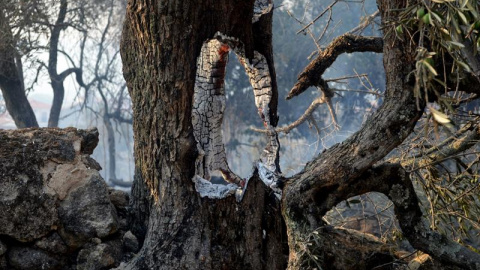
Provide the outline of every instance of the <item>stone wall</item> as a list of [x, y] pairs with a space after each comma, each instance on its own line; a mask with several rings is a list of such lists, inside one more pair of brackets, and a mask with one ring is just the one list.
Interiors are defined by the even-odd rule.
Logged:
[[127, 222], [128, 204], [128, 194], [117, 190], [109, 189], [98, 172], [102, 169], [97, 162], [90, 157], [98, 142], [98, 133], [97, 129], [79, 130], [73, 128], [65, 129], [44, 129], [0, 130], [0, 269], [106, 269], [118, 266], [122, 260], [128, 259], [138, 248], [138, 241], [129, 230]]

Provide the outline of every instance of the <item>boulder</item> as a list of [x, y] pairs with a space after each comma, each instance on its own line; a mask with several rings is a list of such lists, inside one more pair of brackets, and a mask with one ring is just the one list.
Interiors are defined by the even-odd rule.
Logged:
[[8, 246], [0, 241], [0, 269], [77, 269], [77, 257], [80, 264], [79, 269], [104, 269], [118, 265], [123, 255], [122, 233], [118, 232], [119, 226], [117, 211], [111, 200], [122, 210], [122, 229], [128, 230], [126, 221], [128, 201], [128, 196], [125, 192], [109, 191], [99, 172], [101, 168], [98, 163], [89, 156], [98, 143], [98, 133], [97, 129], [83, 130], [68, 128], [66, 129], [40, 129], [0, 130], [0, 194], [0, 235], [8, 240]]
[[47, 251], [51, 253], [64, 254], [68, 252], [68, 249], [65, 243], [58, 233], [55, 232], [50, 235], [43, 238], [35, 242], [35, 246], [42, 250]]
[[77, 270], [97, 270], [110, 269], [119, 265], [122, 257], [121, 247], [121, 243], [118, 241], [111, 241], [111, 242], [88, 246], [80, 251], [77, 257]]
[[110, 187], [108, 190], [109, 192], [109, 196], [110, 200], [115, 207], [118, 208], [124, 208], [128, 207], [129, 203], [129, 197], [128, 193], [125, 192], [120, 190], [115, 189]]
[[120, 230], [124, 230], [125, 231], [129, 230], [128, 217], [129, 207], [128, 209], [129, 203], [129, 196], [126, 192], [109, 187], [109, 197], [117, 212], [119, 227]]
[[8, 262], [13, 268], [18, 269], [27, 269], [31, 270], [42, 269], [52, 269], [50, 270], [58, 269], [62, 269], [65, 264], [62, 260], [59, 260], [57, 256], [52, 255], [45, 251], [39, 249], [28, 247], [12, 247], [8, 253]]
[[104, 181], [99, 174], [93, 174], [85, 183], [71, 191], [65, 199], [61, 201], [58, 209], [59, 217], [64, 229], [64, 232], [69, 234], [80, 241], [89, 239], [94, 237], [103, 238], [108, 236], [116, 232], [118, 227], [118, 223], [116, 211], [109, 199], [107, 191], [107, 187]]
[[6, 256], [2, 256], [4, 255], [0, 256], [0, 269], [8, 269], [7, 267], [7, 263]]
[[[59, 222], [57, 209], [58, 201], [63, 200], [66, 195], [77, 186], [80, 177], [61, 177], [56, 170], [65, 171], [67, 166], [71, 175], [78, 166], [85, 165], [81, 157], [90, 155], [98, 142], [98, 133], [97, 129], [87, 130], [79, 130], [72, 128], [66, 129], [29, 129], [0, 131], [0, 176], [0, 214], [0, 234], [9, 236], [20, 242], [29, 242], [40, 238], [57, 229]], [[93, 173], [98, 171], [91, 169]]]
[[0, 256], [4, 255], [5, 254], [7, 250], [7, 246], [1, 241], [0, 242]]
[[135, 252], [137, 252], [139, 249], [139, 242], [137, 238], [135, 237], [131, 231], [127, 231], [123, 237], [123, 244], [126, 251]]

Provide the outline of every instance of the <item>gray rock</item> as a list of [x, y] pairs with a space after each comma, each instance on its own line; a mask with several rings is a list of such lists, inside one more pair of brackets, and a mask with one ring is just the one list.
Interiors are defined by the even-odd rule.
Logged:
[[[6, 235], [22, 242], [31, 242], [43, 237], [60, 226], [58, 218], [57, 208], [58, 202], [73, 189], [88, 179], [85, 175], [86, 168], [85, 164], [92, 164], [87, 159], [97, 144], [98, 140], [98, 133], [97, 129], [87, 130], [78, 130], [73, 128], [65, 129], [38, 129], [0, 130], [0, 144], [2, 148], [0, 155], [0, 211], [0, 235]], [[86, 161], [82, 162], [82, 155]]]
[[12, 247], [8, 253], [8, 261], [10, 265], [16, 269], [23, 269], [34, 270], [41, 269], [50, 270], [63, 269], [64, 263], [53, 256], [42, 250], [34, 248], [26, 247]]
[[123, 237], [123, 244], [125, 248], [125, 250], [133, 252], [137, 252], [139, 248], [139, 243], [137, 238], [131, 231], [127, 231]]
[[102, 243], [101, 239], [97, 238], [92, 238], [90, 241], [95, 244], [99, 244]]
[[67, 253], [68, 249], [67, 246], [60, 236], [55, 232], [50, 235], [39, 240], [35, 242], [35, 246], [43, 250], [56, 254], [63, 254]]
[[118, 266], [120, 262], [122, 255], [120, 250], [118, 246], [107, 243], [102, 243], [97, 245], [91, 246], [85, 248], [80, 251], [77, 257], [77, 270], [94, 270], [109, 269]]
[[[48, 234], [57, 223], [58, 221], [56, 205], [56, 197], [43, 193], [43, 181], [42, 175], [37, 171], [33, 165], [26, 167], [22, 164], [17, 164], [24, 169], [22, 173], [19, 173], [14, 176], [6, 176], [0, 180], [0, 220], [0, 234], [9, 236], [21, 242], [28, 242]], [[8, 171], [12, 168], [4, 168], [4, 166], [16, 166], [9, 163], [0, 166], [0, 172]], [[3, 160], [0, 156], [0, 165]]]
[[126, 192], [112, 188], [109, 188], [109, 197], [113, 205], [117, 208], [124, 208], [128, 206], [129, 202], [129, 196]]
[[[63, 225], [63, 229], [61, 233], [62, 238], [68, 234], [71, 238], [80, 240], [86, 240], [94, 237], [103, 238], [116, 232], [118, 227], [118, 223], [116, 211], [114, 207], [110, 202], [108, 197], [107, 188], [105, 183], [99, 174], [93, 174], [89, 180], [82, 186], [78, 187], [71, 191], [61, 203], [58, 209], [60, 221]], [[73, 239], [66, 239], [66, 241], [70, 246]]]
[[0, 269], [8, 269], [7, 267], [7, 263], [6, 256], [0, 256]]
[[2, 256], [7, 251], [7, 247], [1, 240], [0, 242], [0, 256]]

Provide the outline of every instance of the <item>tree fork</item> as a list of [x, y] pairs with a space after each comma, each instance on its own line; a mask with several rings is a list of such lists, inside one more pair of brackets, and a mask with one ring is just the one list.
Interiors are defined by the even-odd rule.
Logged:
[[[296, 269], [301, 266], [305, 258], [301, 256], [300, 244], [305, 235], [325, 225], [321, 219], [324, 214], [339, 202], [336, 197], [340, 194], [356, 193], [351, 186], [357, 182], [365, 182], [360, 176], [376, 162], [380, 160], [401, 143], [412, 131], [417, 121], [422, 116], [422, 111], [418, 111], [413, 91], [413, 82], [408, 80], [408, 75], [414, 67], [414, 48], [404, 41], [398, 40], [392, 34], [384, 37], [383, 45], [384, 63], [386, 74], [386, 91], [385, 100], [381, 107], [370, 117], [360, 130], [343, 142], [333, 146], [322, 153], [306, 166], [303, 171], [287, 180], [283, 200], [283, 212], [289, 236], [290, 252], [289, 269]], [[401, 9], [403, 2], [395, 0], [378, 2], [383, 24], [392, 18], [395, 12], [390, 11], [394, 9]]]

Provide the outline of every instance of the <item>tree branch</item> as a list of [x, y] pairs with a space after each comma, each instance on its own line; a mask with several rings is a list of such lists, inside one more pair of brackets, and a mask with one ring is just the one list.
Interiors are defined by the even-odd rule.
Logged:
[[424, 251], [434, 258], [445, 264], [458, 266], [464, 269], [480, 269], [480, 254], [476, 253], [465, 247], [431, 230], [422, 222], [422, 212], [419, 206], [416, 194], [408, 173], [398, 164], [384, 164], [366, 172], [362, 177], [363, 181], [359, 182], [355, 185], [351, 186], [350, 190], [355, 190], [357, 194], [373, 191], [379, 192], [387, 195], [394, 204], [395, 208], [395, 213], [404, 234], [414, 248]]
[[82, 87], [86, 88], [87, 86], [84, 84], [82, 76], [82, 70], [79, 68], [70, 68], [66, 70], [59, 74], [59, 77], [60, 81], [64, 81], [66, 77], [68, 77], [70, 74], [75, 73], [76, 75], [76, 80], [78, 84]]
[[396, 159], [391, 161], [400, 162], [403, 167], [408, 167], [413, 171], [429, 165], [438, 163], [443, 161], [449, 157], [462, 152], [472, 147], [477, 144], [480, 137], [480, 125], [476, 124], [476, 125], [470, 122], [463, 127], [455, 134], [441, 143], [427, 150], [426, 152], [405, 160]]
[[[289, 133], [290, 131], [306, 121], [312, 114], [319, 105], [325, 103], [325, 99], [323, 97], [319, 97], [312, 101], [311, 105], [310, 105], [301, 117], [292, 123], [286, 126], [277, 128], [274, 130], [278, 133], [280, 132]], [[261, 129], [255, 128], [250, 128], [254, 131], [262, 133], [267, 133], [270, 131], [266, 129]]]
[[297, 82], [290, 91], [286, 99], [290, 99], [304, 92], [309, 86], [319, 86], [322, 81], [322, 76], [326, 69], [330, 67], [339, 55], [344, 53], [363, 52], [374, 52], [381, 53], [383, 49], [383, 39], [380, 37], [370, 37], [358, 36], [350, 34], [345, 34], [333, 40], [328, 47], [319, 54], [316, 59], [311, 62], [302, 72], [298, 77], [298, 81]]

